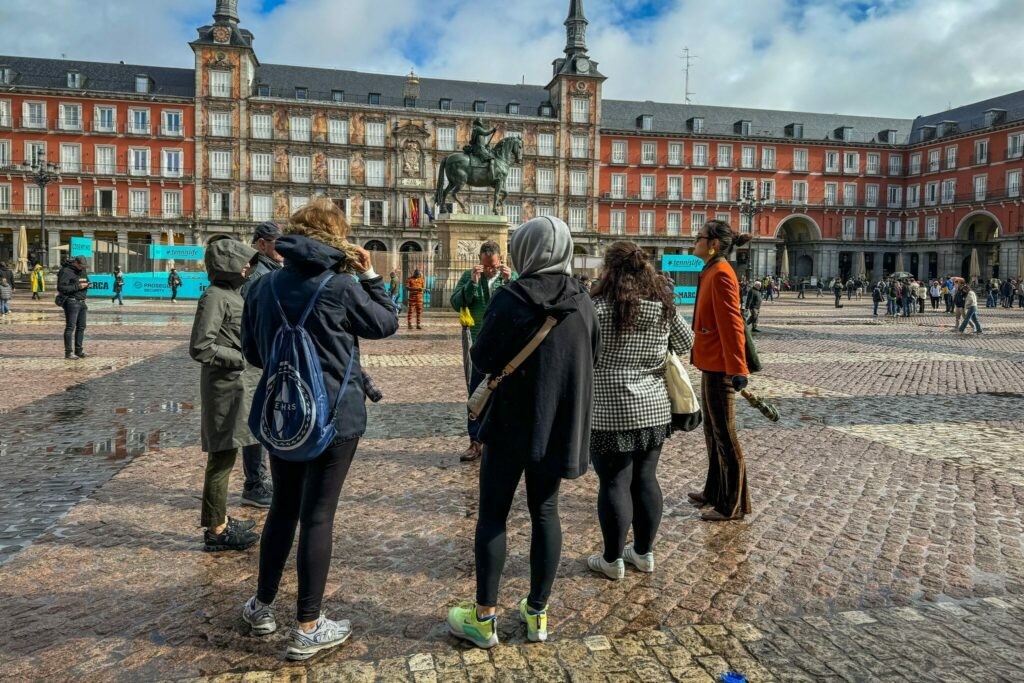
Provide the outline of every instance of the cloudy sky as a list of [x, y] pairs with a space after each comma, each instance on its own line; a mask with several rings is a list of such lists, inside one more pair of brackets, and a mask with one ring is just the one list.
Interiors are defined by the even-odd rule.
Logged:
[[[697, 56], [690, 76], [694, 103], [909, 117], [1024, 89], [1024, 59], [1017, 48], [1024, 23], [1024, 0], [585, 0], [590, 53], [607, 77], [605, 97], [680, 102], [683, 97], [682, 49], [687, 46]], [[411, 66], [421, 75], [486, 81], [546, 84], [552, 59], [562, 53], [567, 0], [240, 0], [241, 24], [253, 32], [260, 61], [406, 74]], [[0, 5], [0, 53], [191, 67], [191, 52], [187, 46], [197, 26], [208, 23], [216, 0], [1, 0]]]

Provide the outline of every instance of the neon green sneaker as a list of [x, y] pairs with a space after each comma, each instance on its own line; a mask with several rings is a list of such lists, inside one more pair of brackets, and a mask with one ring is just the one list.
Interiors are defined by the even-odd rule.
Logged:
[[526, 624], [528, 640], [532, 642], [543, 642], [547, 640], [548, 633], [547, 628], [547, 606], [539, 613], [533, 613], [528, 607], [527, 602], [527, 598], [523, 598], [519, 605], [519, 611], [521, 620]]
[[481, 621], [477, 619], [475, 602], [465, 601], [449, 610], [447, 620], [450, 631], [454, 636], [466, 640], [483, 649], [488, 649], [497, 645], [499, 641], [496, 630], [496, 617], [491, 619]]

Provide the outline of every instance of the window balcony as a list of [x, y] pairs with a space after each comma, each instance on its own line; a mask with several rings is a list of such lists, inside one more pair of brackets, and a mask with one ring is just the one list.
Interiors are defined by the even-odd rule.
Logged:
[[60, 130], [67, 131], [82, 131], [82, 120], [79, 116], [74, 118], [58, 118], [58, 126]]
[[183, 137], [184, 133], [183, 128], [180, 126], [171, 127], [167, 126], [161, 126], [161, 136], [166, 137], [176, 137], [178, 138]]
[[129, 123], [127, 130], [128, 135], [151, 135], [151, 127], [148, 123], [144, 124], [133, 123]]

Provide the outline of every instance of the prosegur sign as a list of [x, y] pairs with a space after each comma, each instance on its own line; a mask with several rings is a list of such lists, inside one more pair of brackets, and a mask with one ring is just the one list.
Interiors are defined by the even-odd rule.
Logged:
[[[168, 282], [168, 272], [154, 272], [152, 273], [130, 273], [124, 275], [124, 287], [122, 293], [125, 298], [170, 298], [171, 292]], [[198, 299], [209, 284], [208, 275], [204, 272], [178, 272], [183, 284], [177, 291], [178, 299]], [[95, 274], [90, 276], [90, 287], [86, 294], [91, 297], [104, 298], [113, 296], [113, 275]]]

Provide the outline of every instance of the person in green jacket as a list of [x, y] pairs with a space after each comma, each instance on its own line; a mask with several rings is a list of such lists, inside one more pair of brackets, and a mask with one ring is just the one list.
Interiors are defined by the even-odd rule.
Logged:
[[[449, 301], [456, 312], [468, 307], [473, 319], [473, 325], [470, 329], [472, 339], [474, 343], [483, 325], [484, 314], [492, 296], [498, 289], [517, 279], [518, 275], [502, 262], [500, 246], [495, 241], [487, 241], [481, 245], [479, 255], [480, 263], [471, 270], [464, 271]], [[479, 428], [479, 421], [467, 420], [467, 429], [470, 440], [470, 446], [459, 459], [463, 461], [472, 461], [478, 459], [482, 452], [482, 444], [476, 439]], [[468, 393], [472, 394], [483, 379], [483, 373], [470, 366], [468, 374], [469, 378]]]

